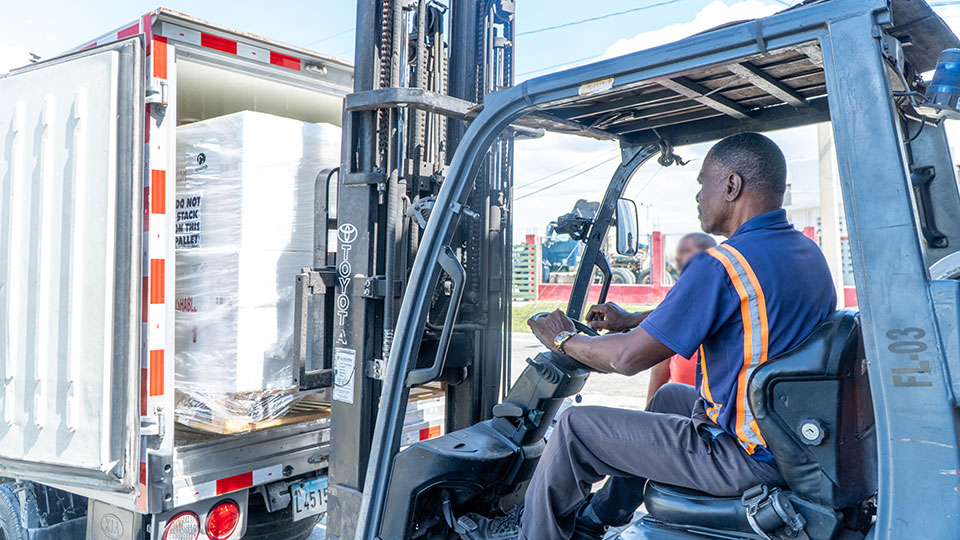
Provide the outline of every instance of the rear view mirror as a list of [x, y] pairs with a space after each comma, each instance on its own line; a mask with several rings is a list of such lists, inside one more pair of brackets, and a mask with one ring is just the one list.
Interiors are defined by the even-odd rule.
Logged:
[[620, 198], [617, 202], [616, 214], [617, 242], [617, 250], [620, 255], [633, 256], [637, 254], [638, 250], [638, 214], [636, 205], [632, 200]]

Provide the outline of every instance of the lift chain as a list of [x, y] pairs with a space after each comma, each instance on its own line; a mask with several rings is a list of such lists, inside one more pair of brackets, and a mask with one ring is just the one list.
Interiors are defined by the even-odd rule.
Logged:
[[673, 152], [673, 148], [671, 143], [665, 139], [661, 139], [658, 143], [660, 148], [660, 155], [657, 159], [659, 164], [664, 167], [666, 167], [675, 164], [683, 166], [689, 163], [689, 160], [684, 160]]

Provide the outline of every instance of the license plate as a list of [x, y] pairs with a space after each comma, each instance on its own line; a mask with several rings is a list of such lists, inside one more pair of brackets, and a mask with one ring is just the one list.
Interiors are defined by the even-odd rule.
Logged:
[[327, 505], [327, 497], [328, 477], [321, 477], [292, 486], [291, 490], [293, 509], [293, 520], [297, 521], [326, 511]]

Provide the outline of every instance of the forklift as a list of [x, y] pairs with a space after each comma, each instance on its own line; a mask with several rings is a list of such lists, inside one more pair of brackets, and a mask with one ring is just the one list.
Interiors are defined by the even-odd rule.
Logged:
[[[544, 129], [619, 142], [622, 159], [588, 228], [566, 315], [580, 327], [594, 273], [604, 276], [599, 301], [605, 301], [612, 275], [603, 240], [614, 226], [619, 252], [629, 254], [637, 229], [636, 206], [621, 197], [638, 167], [654, 157], [664, 166], [676, 162], [672, 149], [746, 131], [762, 132], [826, 122], [832, 125], [860, 309], [837, 311], [795, 349], [759, 367], [749, 381], [749, 404], [789, 487], [781, 491], [760, 485], [738, 497], [720, 497], [648, 481], [644, 514], [619, 534], [620, 539], [671, 540], [706, 538], [747, 539], [960, 539], [960, 464], [957, 405], [960, 375], [960, 197], [943, 121], [960, 113], [960, 41], [923, 0], [807, 0], [766, 18], [730, 24], [669, 44], [512, 84], [514, 6], [507, 0], [437, 2], [380, 0], [359, 4], [355, 91], [345, 99], [343, 157], [339, 176], [333, 365], [335, 370], [327, 537], [363, 539], [471, 539], [479, 533], [469, 515], [496, 516], [516, 511], [544, 446], [544, 437], [563, 400], [579, 393], [591, 370], [572, 358], [544, 349], [510, 385], [510, 261], [513, 138], [535, 136]], [[410, 388], [439, 381], [447, 388], [446, 434], [401, 448], [401, 429]]]

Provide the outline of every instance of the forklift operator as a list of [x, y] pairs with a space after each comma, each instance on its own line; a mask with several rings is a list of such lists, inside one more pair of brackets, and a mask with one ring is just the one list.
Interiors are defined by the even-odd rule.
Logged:
[[[578, 538], [601, 538], [607, 527], [627, 524], [642, 501], [646, 479], [723, 496], [736, 496], [757, 485], [783, 486], [783, 479], [747, 404], [747, 383], [756, 366], [795, 347], [835, 310], [836, 298], [829, 269], [818, 246], [788, 224], [782, 204], [786, 188], [786, 160], [775, 142], [757, 133], [741, 133], [721, 140], [709, 150], [698, 177], [701, 188], [696, 198], [703, 231], [728, 238], [723, 244], [695, 255], [661, 304], [633, 330], [594, 337], [576, 333], [573, 323], [560, 311], [527, 323], [545, 345], [602, 372], [636, 375], [677, 353], [688, 358], [699, 348], [701, 364], [697, 388], [671, 383], [659, 389], [645, 412], [599, 407], [571, 407], [560, 416], [526, 493], [520, 536], [532, 540]], [[621, 310], [606, 312], [603, 326], [611, 331], [631, 328], [635, 316]], [[609, 476], [603, 488], [590, 497], [591, 485]]]

